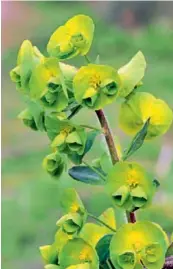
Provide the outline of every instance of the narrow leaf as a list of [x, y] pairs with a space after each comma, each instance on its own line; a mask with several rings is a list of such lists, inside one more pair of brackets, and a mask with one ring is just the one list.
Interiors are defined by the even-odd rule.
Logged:
[[136, 134], [131, 143], [129, 147], [124, 153], [122, 159], [122, 160], [126, 160], [129, 157], [140, 148], [143, 144], [145, 137], [146, 137], [149, 124], [150, 118], [149, 118], [144, 125], [140, 131]]
[[86, 166], [75, 166], [68, 170], [69, 175], [74, 179], [78, 181], [80, 181], [87, 184], [96, 185], [103, 185], [104, 183], [103, 179], [99, 176], [99, 173], [105, 176], [105, 174], [102, 170], [98, 169], [98, 173], [97, 173], [90, 168]]
[[110, 243], [113, 235], [112, 234], [108, 234], [101, 238], [99, 242], [97, 243], [96, 248], [97, 253], [99, 258], [100, 264], [104, 264], [109, 257], [110, 254], [109, 249]]
[[171, 243], [171, 244], [168, 248], [166, 253], [166, 257], [172, 256], [173, 254], [173, 243]]

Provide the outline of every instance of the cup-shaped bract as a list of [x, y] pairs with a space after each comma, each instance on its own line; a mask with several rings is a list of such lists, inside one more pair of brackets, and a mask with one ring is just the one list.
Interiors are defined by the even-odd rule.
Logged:
[[119, 69], [118, 72], [119, 75], [122, 83], [122, 86], [119, 95], [121, 97], [125, 97], [131, 93], [134, 89], [134, 88], [140, 84], [145, 72], [146, 66], [146, 62], [144, 56], [140, 50], [127, 64]]
[[67, 213], [66, 215], [60, 218], [60, 220], [58, 220], [56, 224], [66, 233], [70, 235], [78, 234], [82, 228], [86, 220], [86, 212], [83, 204], [81, 200], [76, 191], [72, 188], [67, 188], [63, 193], [61, 200], [61, 205], [65, 213]]
[[102, 108], [106, 105], [112, 103], [118, 95], [121, 86], [121, 82], [116, 70], [109, 66], [92, 64], [88, 64], [88, 65], [80, 68], [75, 76], [73, 81], [74, 91], [74, 95], [77, 102], [92, 109], [97, 110]]
[[33, 130], [37, 131], [38, 129], [36, 125], [36, 123], [31, 111], [27, 108], [23, 110], [23, 112], [22, 110], [18, 116], [19, 119], [23, 121], [24, 125], [31, 128]]
[[94, 31], [94, 24], [92, 20], [89, 16], [84, 15], [80, 14], [82, 15], [77, 15], [68, 20], [64, 25], [59, 27], [55, 31], [51, 36], [47, 46], [47, 50], [50, 56], [56, 57], [61, 60], [72, 58], [78, 55], [86, 55], [88, 52], [92, 43]]
[[117, 269], [132, 269], [143, 268], [142, 264], [149, 269], [159, 269], [163, 266], [165, 259], [165, 254], [167, 249], [168, 243], [168, 239], [165, 233], [159, 225], [151, 222], [145, 221], [140, 221], [142, 222], [137, 222], [133, 224], [129, 223], [122, 226], [118, 229], [116, 233], [113, 237], [110, 244], [110, 257], [113, 264]]
[[57, 179], [60, 177], [64, 170], [65, 166], [65, 161], [62, 155], [60, 154], [56, 151], [46, 156], [43, 160], [43, 167], [47, 172], [48, 173], [53, 177]]
[[56, 148], [57, 148], [59, 152], [63, 152], [64, 153], [69, 154], [74, 152], [80, 155], [82, 155], [84, 151], [86, 142], [87, 140], [87, 134], [85, 130], [85, 128], [72, 124], [70, 121], [66, 120], [60, 120], [55, 116], [57, 115], [50, 115], [52, 116], [47, 116], [45, 120], [45, 124], [47, 131], [48, 135], [52, 141], [51, 147]]
[[60, 264], [60, 268], [62, 269], [71, 268], [94, 269], [98, 269], [99, 267], [99, 263], [97, 254], [94, 248], [89, 244], [82, 239], [80, 238], [74, 238], [76, 239], [69, 240], [64, 246], [60, 252], [59, 258]]
[[119, 117], [119, 124], [122, 130], [126, 133], [130, 135], [135, 135], [143, 126], [148, 119], [150, 119], [146, 137], [145, 140], [149, 140], [166, 133], [170, 127], [172, 123], [173, 119], [173, 115], [172, 111], [166, 103], [162, 99], [157, 99], [152, 95], [148, 93], [144, 92], [137, 92], [133, 94], [121, 105]]
[[112, 169], [108, 175], [107, 180], [105, 187], [107, 191], [111, 197], [114, 205], [121, 207], [129, 211], [133, 211], [139, 208], [145, 207], [151, 203], [154, 194], [156, 190], [156, 186], [153, 181], [152, 177], [148, 174], [142, 166], [134, 162], [119, 162], [114, 165]]
[[33, 46], [29, 40], [24, 40], [19, 50], [17, 61], [17, 66], [13, 69], [10, 72], [10, 76], [12, 81], [16, 83], [16, 89], [25, 94], [29, 95], [30, 93], [29, 83], [33, 70], [39, 63], [44, 61], [44, 57], [37, 48], [38, 47]]
[[[107, 227], [100, 224], [90, 223], [86, 223], [83, 227], [79, 235], [81, 239], [82, 238], [83, 239], [93, 247], [95, 248], [96, 245], [101, 238], [107, 234], [111, 234], [114, 232]], [[112, 208], [108, 208], [107, 210], [102, 213], [99, 217], [99, 219], [108, 225], [113, 229], [116, 229], [116, 223], [114, 211]]]
[[36, 66], [37, 67], [33, 70], [29, 85], [30, 89], [30, 95], [32, 99], [37, 100], [41, 103], [44, 108], [54, 111], [60, 112], [67, 107], [68, 103], [68, 95], [66, 89], [65, 80], [58, 61], [56, 58], [46, 58], [43, 62]]
[[57, 226], [61, 227], [62, 230], [69, 235], [71, 235], [78, 234], [82, 228], [84, 224], [85, 220], [85, 215], [80, 213], [69, 213], [59, 219], [56, 224]]

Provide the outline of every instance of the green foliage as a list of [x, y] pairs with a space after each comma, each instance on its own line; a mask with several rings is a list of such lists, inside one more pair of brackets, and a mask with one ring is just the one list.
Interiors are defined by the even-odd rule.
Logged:
[[[125, 209], [129, 222], [135, 222], [134, 211], [147, 206], [151, 204], [154, 195], [158, 186], [158, 182], [146, 172], [144, 168], [137, 163], [124, 161], [140, 148], [147, 139], [151, 139], [164, 134], [170, 128], [173, 118], [172, 111], [165, 102], [148, 93], [138, 91], [146, 69], [146, 62], [144, 56], [140, 51], [124, 66], [117, 70], [107, 65], [100, 65], [98, 56], [95, 63], [90, 62], [87, 55], [92, 43], [94, 31], [94, 24], [90, 17], [83, 15], [77, 15], [68, 20], [64, 25], [59, 27], [51, 36], [47, 46], [49, 57], [44, 57], [37, 48], [32, 46], [30, 41], [24, 41], [19, 51], [17, 65], [10, 73], [11, 80], [15, 82], [17, 90], [26, 95], [27, 109], [21, 112], [19, 116], [26, 126], [34, 130], [45, 131], [50, 140], [52, 152], [43, 159], [43, 168], [54, 178], [59, 178], [70, 161], [78, 165], [84, 163], [85, 165], [75, 166], [69, 169], [69, 175], [76, 180], [93, 185], [103, 185], [104, 190], [112, 200], [113, 205]], [[111, 208], [102, 213], [98, 218], [88, 212], [74, 189], [67, 189], [62, 193], [61, 204], [64, 214], [56, 223], [58, 228], [52, 245], [41, 246], [40, 251], [46, 268], [96, 269], [102, 266], [107, 269], [111, 259], [112, 264], [117, 269], [134, 269], [141, 268], [143, 264], [149, 269], [159, 269], [164, 265], [166, 251], [169, 252], [167, 236], [159, 226], [151, 222], [143, 222], [129, 223], [116, 229], [116, 223], [113, 209]], [[135, 135], [129, 147], [122, 156], [114, 143], [105, 117], [98, 116], [102, 127], [100, 131], [94, 127], [82, 124], [76, 124], [73, 118], [85, 107], [94, 110], [100, 110], [112, 103], [119, 98], [124, 98], [121, 105], [119, 118], [120, 126], [126, 133]], [[83, 159], [92, 148], [96, 137], [100, 133], [104, 134], [109, 150], [110, 156], [106, 153], [102, 154], [90, 165]], [[77, 68], [59, 62], [79, 55], [84, 56], [88, 65]], [[89, 216], [95, 219], [99, 224], [86, 222]]]

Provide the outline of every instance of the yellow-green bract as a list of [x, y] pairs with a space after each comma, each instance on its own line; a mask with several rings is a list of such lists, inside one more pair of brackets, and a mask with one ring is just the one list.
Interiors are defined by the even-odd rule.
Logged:
[[113, 264], [117, 269], [142, 269], [143, 265], [149, 269], [158, 269], [162, 268], [165, 259], [165, 255], [168, 245], [168, 239], [165, 233], [160, 226], [154, 223], [146, 221], [142, 221], [134, 224], [126, 224], [120, 227], [112, 238], [110, 246], [110, 257]]
[[56, 224], [59, 228], [60, 226], [64, 232], [70, 235], [78, 234], [82, 228], [86, 220], [86, 214], [85, 209], [82, 202], [79, 197], [75, 190], [71, 188], [68, 189], [67, 188], [63, 194], [61, 201], [61, 204], [63, 208], [65, 213], [68, 213], [59, 219]]
[[161, 99], [157, 99], [152, 95], [148, 93], [144, 92], [137, 92], [133, 94], [121, 105], [119, 117], [119, 122], [120, 126], [124, 132], [130, 135], [136, 134], [142, 127], [147, 120], [150, 119], [146, 137], [147, 140], [152, 139], [167, 132], [171, 125], [173, 120], [173, 114], [171, 110], [167, 104]]
[[32, 74], [33, 68], [34, 68], [40, 63], [44, 61], [44, 57], [37, 48], [38, 47], [33, 46], [29, 40], [24, 40], [19, 50], [17, 61], [17, 66], [13, 69], [10, 72], [10, 76], [12, 81], [16, 83], [16, 88], [21, 92], [27, 95], [29, 95], [30, 91], [29, 86], [29, 82]]
[[76, 153], [80, 155], [82, 155], [84, 151], [85, 145], [87, 139], [87, 135], [85, 129], [79, 126], [73, 125], [70, 121], [66, 120], [59, 120], [55, 114], [49, 116], [47, 116], [45, 120], [45, 124], [48, 135], [52, 141], [52, 145], [51, 143], [52, 148], [57, 148], [59, 152], [67, 153], [67, 154], [75, 152]]
[[114, 165], [114, 166], [108, 175], [107, 180], [105, 187], [109, 194], [112, 198], [113, 204], [119, 207], [121, 207], [129, 211], [132, 211], [138, 208], [144, 207], [151, 203], [153, 195], [156, 191], [156, 187], [151, 177], [145, 170], [142, 166], [136, 163], [132, 162], [120, 162]]
[[146, 66], [146, 62], [144, 56], [140, 50], [127, 64], [119, 69], [118, 72], [119, 75], [122, 83], [122, 85], [119, 96], [124, 97], [125, 97], [131, 93], [134, 89], [134, 88], [140, 84], [145, 72]]
[[[79, 234], [80, 238], [84, 239], [85, 241], [93, 247], [95, 247], [98, 242], [101, 238], [107, 234], [111, 234], [114, 232], [107, 227], [99, 224], [91, 223], [86, 223], [83, 227]], [[110, 226], [111, 228], [116, 229], [116, 223], [114, 211], [112, 208], [109, 208], [101, 214], [99, 218], [101, 220]]]
[[74, 78], [73, 84], [74, 88], [74, 96], [78, 103], [88, 107], [89, 108], [97, 110], [104, 107], [104, 106], [113, 102], [118, 95], [121, 86], [121, 82], [116, 70], [110, 66], [90, 64], [89, 65], [81, 67], [78, 71]]
[[91, 18], [85, 15], [77, 15], [68, 20], [64, 25], [59, 27], [51, 36], [47, 46], [47, 50], [50, 56], [56, 57], [61, 60], [63, 60], [75, 57], [77, 55], [86, 55], [90, 48], [93, 38], [94, 30], [94, 26], [93, 22]]
[[90, 247], [92, 246], [86, 242], [82, 239], [78, 238], [74, 238], [74, 239], [68, 241], [65, 246], [64, 246], [60, 252], [59, 258], [60, 262], [60, 268], [63, 269], [69, 268], [78, 269], [80, 268], [85, 269], [98, 269], [99, 267], [99, 262], [97, 254], [94, 248]]

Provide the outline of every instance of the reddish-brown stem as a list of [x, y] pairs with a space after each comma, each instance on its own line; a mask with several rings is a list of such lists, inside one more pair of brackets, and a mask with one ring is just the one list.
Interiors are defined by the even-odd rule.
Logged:
[[118, 161], [119, 161], [119, 159], [116, 148], [114, 142], [113, 137], [106, 118], [102, 109], [94, 111], [96, 112], [96, 113], [101, 126], [103, 128], [104, 134], [106, 141], [110, 154], [112, 161], [113, 165], [114, 164]]
[[[117, 152], [114, 141], [108, 122], [104, 114], [103, 110], [100, 109], [95, 111], [101, 126], [103, 128], [104, 134], [109, 151], [112, 161], [113, 165], [114, 164], [119, 161], [118, 153]], [[130, 213], [126, 211], [126, 214], [128, 222], [135, 223], [136, 221], [135, 213], [134, 212], [130, 212]]]

